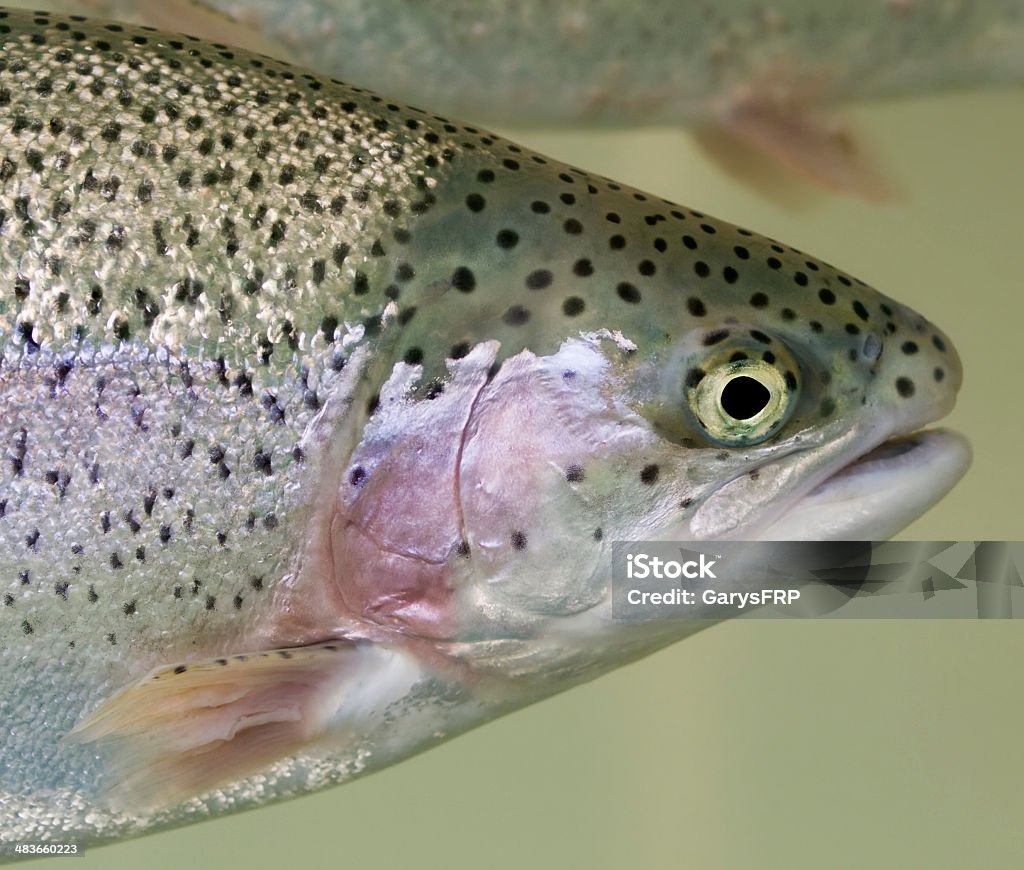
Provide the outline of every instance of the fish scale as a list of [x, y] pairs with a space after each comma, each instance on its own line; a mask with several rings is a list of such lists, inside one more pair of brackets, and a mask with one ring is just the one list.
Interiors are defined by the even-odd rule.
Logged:
[[[827, 264], [749, 231], [529, 152], [498, 137], [269, 59], [189, 37], [53, 15], [0, 10], [0, 445], [0, 553], [5, 601], [0, 609], [0, 719], [7, 724], [0, 789], [5, 817], [19, 819], [0, 838], [101, 840], [172, 825], [310, 790], [382, 766], [501, 713], [602, 672], [692, 631], [686, 625], [618, 626], [608, 616], [609, 542], [647, 537], [754, 536], [774, 528], [858, 456], [945, 413], [960, 383], [959, 362], [947, 338], [922, 317]], [[827, 527], [820, 534], [890, 532], [942, 495], [966, 467], [966, 448], [949, 434], [916, 437], [928, 481], [905, 512], [882, 511], [875, 525]]]

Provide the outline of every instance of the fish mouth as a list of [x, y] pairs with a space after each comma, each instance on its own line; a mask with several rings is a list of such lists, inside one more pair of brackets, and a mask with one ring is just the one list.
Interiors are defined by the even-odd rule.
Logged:
[[898, 532], [945, 496], [967, 471], [971, 460], [971, 448], [964, 437], [948, 428], [933, 428], [893, 437], [875, 446], [839, 468], [797, 499], [778, 519], [760, 531], [758, 537], [766, 540], [885, 539]]

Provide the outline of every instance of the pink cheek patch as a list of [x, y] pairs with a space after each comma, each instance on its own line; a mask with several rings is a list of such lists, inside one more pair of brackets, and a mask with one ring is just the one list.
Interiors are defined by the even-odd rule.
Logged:
[[409, 634], [430, 638], [452, 638], [459, 630], [455, 585], [464, 540], [457, 479], [465, 428], [497, 350], [497, 343], [487, 343], [453, 366], [453, 378], [433, 400], [406, 396], [413, 382], [411, 369], [400, 365], [381, 393], [381, 404], [368, 423], [339, 486], [329, 531], [333, 581], [347, 614]]
[[330, 525], [336, 580], [346, 610], [375, 622], [391, 625], [422, 636], [443, 637], [455, 630], [449, 609], [451, 594], [448, 563], [460, 540], [454, 501], [454, 468], [457, 434], [453, 446], [451, 437], [439, 437], [434, 445], [399, 444], [374, 468], [371, 478], [341, 497], [343, 504]]

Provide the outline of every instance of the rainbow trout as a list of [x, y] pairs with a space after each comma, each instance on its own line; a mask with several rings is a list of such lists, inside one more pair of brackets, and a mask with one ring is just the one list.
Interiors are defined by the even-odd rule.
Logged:
[[969, 448], [957, 434], [922, 428], [951, 409], [962, 375], [950, 339], [919, 315], [828, 264], [765, 237], [530, 152], [499, 137], [266, 58], [183, 36], [47, 14], [0, 11], [0, 444], [0, 558], [3, 601], [0, 607], [0, 843], [97, 842], [193, 821], [321, 788], [385, 766], [509, 710], [581, 682], [688, 634], [690, 621], [616, 622], [610, 613], [610, 543], [617, 540], [884, 537], [940, 499], [966, 469]]
[[974, 87], [1018, 84], [1024, 80], [1024, 0], [771, 0], [574, 0], [557, 4], [544, 0], [258, 0], [63, 0], [57, 5], [186, 30], [302, 62], [324, 72], [454, 116], [504, 125], [685, 125], [696, 128], [707, 153], [727, 167], [764, 185], [773, 170], [755, 158], [766, 155], [826, 186], [871, 197], [885, 195], [887, 184], [846, 128], [830, 114], [841, 103]]

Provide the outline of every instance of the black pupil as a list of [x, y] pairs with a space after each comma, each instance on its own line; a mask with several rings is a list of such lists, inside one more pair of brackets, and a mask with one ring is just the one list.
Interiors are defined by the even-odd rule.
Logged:
[[770, 396], [769, 390], [757, 380], [746, 376], [738, 376], [729, 381], [722, 392], [720, 401], [723, 409], [732, 417], [739, 420], [746, 420], [761, 412], [769, 402]]

